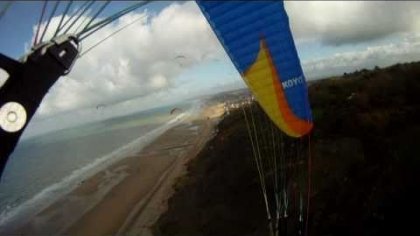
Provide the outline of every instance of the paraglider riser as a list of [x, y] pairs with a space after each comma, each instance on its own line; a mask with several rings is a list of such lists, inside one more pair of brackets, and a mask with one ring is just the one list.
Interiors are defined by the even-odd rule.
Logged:
[[[26, 112], [26, 120], [24, 126], [17, 131], [13, 132], [8, 131], [0, 127], [0, 177], [9, 156], [13, 151], [21, 135], [40, 104], [43, 98], [51, 87], [58, 79], [61, 76], [68, 73], [78, 54], [77, 40], [71, 37], [68, 37], [60, 42], [55, 41], [37, 48], [20, 62], [10, 58], [0, 53], [0, 67], [8, 73], [9, 77], [0, 89], [0, 109], [7, 103], [20, 104]], [[0, 117], [0, 119], [5, 119], [5, 117]]]

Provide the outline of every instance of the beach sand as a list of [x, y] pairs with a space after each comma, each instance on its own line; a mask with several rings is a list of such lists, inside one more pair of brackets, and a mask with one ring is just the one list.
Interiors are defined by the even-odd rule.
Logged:
[[200, 115], [191, 117], [167, 131], [138, 153], [121, 160], [81, 182], [78, 187], [37, 214], [22, 225], [10, 227], [1, 234], [38, 235], [123, 235], [151, 235], [150, 227], [154, 224], [162, 212], [166, 211], [166, 203], [173, 192], [173, 187], [177, 179], [186, 173], [185, 164], [197, 155], [204, 145], [214, 134], [214, 128], [224, 111], [222, 105], [218, 104], [204, 108]]

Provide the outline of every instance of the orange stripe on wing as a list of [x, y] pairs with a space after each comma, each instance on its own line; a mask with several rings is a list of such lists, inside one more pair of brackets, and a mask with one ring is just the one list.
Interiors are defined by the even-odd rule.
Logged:
[[282, 117], [285, 122], [290, 129], [299, 136], [302, 136], [308, 133], [313, 127], [313, 123], [307, 121], [300, 118], [295, 115], [289, 106], [282, 86], [280, 83], [280, 79], [275, 66], [273, 63], [272, 57], [265, 40], [262, 38], [262, 48], [266, 51], [268, 58], [269, 65], [271, 69], [272, 77], [272, 81], [275, 89], [275, 93], [277, 97], [278, 106]]

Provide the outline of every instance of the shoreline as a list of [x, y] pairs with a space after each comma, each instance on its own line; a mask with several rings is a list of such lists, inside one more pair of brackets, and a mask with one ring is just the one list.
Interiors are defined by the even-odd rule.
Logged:
[[141, 152], [145, 147], [149, 145], [160, 136], [173, 127], [183, 119], [185, 119], [185, 114], [182, 114], [175, 117], [163, 124], [147, 131], [139, 137], [135, 138], [124, 144], [97, 158], [91, 162], [79, 168], [72, 171], [57, 182], [54, 182], [50, 185], [45, 187], [29, 199], [23, 202], [11, 211], [4, 215], [5, 218], [0, 218], [0, 233], [10, 228], [10, 225], [23, 225], [31, 218], [38, 214], [53, 203], [67, 195], [77, 188], [81, 183], [90, 178], [97, 173], [108, 168], [117, 162], [129, 156]]
[[[170, 197], [172, 187], [176, 178], [183, 174], [185, 164], [196, 155], [211, 137], [213, 129], [217, 122], [221, 107], [212, 105], [203, 109], [200, 115], [193, 115], [166, 131], [147, 145], [139, 152], [116, 161], [107, 167], [83, 181], [74, 189], [38, 213], [27, 222], [22, 225], [6, 226], [2, 233], [9, 234], [31, 235], [36, 234], [56, 234], [99, 235], [142, 230], [148, 228], [143, 225], [152, 225], [164, 208], [165, 201]], [[158, 196], [161, 201], [156, 201]]]

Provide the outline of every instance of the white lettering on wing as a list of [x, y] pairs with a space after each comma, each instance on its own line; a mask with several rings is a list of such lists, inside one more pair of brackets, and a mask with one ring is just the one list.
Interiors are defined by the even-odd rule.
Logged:
[[302, 74], [301, 76], [290, 79], [282, 82], [282, 85], [284, 89], [290, 88], [300, 84], [303, 84], [304, 80]]

